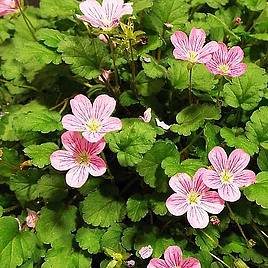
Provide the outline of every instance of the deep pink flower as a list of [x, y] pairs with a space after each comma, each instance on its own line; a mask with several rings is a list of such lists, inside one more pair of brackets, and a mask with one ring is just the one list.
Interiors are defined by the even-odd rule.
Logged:
[[227, 201], [233, 202], [239, 200], [241, 194], [239, 188], [251, 185], [256, 182], [256, 176], [254, 172], [250, 170], [245, 169], [248, 164], [250, 160], [250, 156], [241, 149], [237, 149], [232, 152], [228, 158], [224, 149], [220, 147], [214, 147], [208, 155], [208, 157], [214, 169], [215, 170], [207, 169], [202, 169], [204, 172], [203, 180], [205, 184], [209, 187], [213, 189], [218, 189], [218, 192], [221, 198]]
[[186, 259], [182, 259], [182, 252], [179, 246], [169, 246], [165, 251], [164, 256], [164, 260], [162, 259], [155, 258], [151, 260], [147, 267], [148, 268], [197, 268], [201, 268], [201, 264], [200, 263], [197, 259], [190, 257]]
[[190, 33], [189, 38], [187, 36], [184, 32], [180, 31], [175, 32], [171, 37], [171, 41], [175, 48], [173, 52], [174, 57], [177, 59], [188, 61], [192, 63], [204, 63], [208, 62], [211, 58], [213, 52], [217, 51], [218, 47], [217, 42], [213, 41], [210, 42], [205, 45], [206, 34], [205, 34], [204, 30], [200, 29], [193, 28]]
[[37, 212], [33, 211], [29, 209], [27, 209], [28, 213], [28, 214], [26, 218], [26, 225], [31, 228], [35, 228], [39, 217], [38, 216]]
[[11, 14], [19, 12], [19, 1], [17, 0], [0, 0], [0, 17], [3, 16], [8, 15], [6, 14]]
[[153, 252], [153, 247], [152, 249], [151, 245], [147, 245], [149, 246], [142, 247], [139, 251], [139, 255], [140, 255], [142, 259], [146, 259], [150, 257], [151, 256]]
[[225, 75], [231, 77], [237, 77], [242, 75], [246, 72], [247, 66], [245, 63], [241, 63], [243, 59], [244, 55], [243, 51], [239, 46], [235, 46], [231, 48], [228, 50], [227, 46], [223, 43], [219, 43], [219, 49], [215, 52], [212, 55], [212, 57], [210, 61], [206, 63], [206, 66], [209, 71], [213, 74], [217, 75]]
[[152, 116], [151, 112], [151, 108], [150, 108], [146, 109], [146, 110], [143, 115], [144, 116], [139, 116], [140, 119], [147, 123], [151, 121]]
[[69, 170], [66, 175], [66, 181], [69, 186], [76, 188], [81, 187], [87, 180], [90, 173], [93, 176], [99, 176], [103, 175], [106, 171], [106, 164], [103, 159], [96, 155], [101, 153], [105, 146], [105, 141], [102, 139], [95, 143], [91, 143], [81, 136], [80, 132], [67, 131], [61, 136], [61, 140], [63, 145], [66, 150], [57, 150], [50, 156], [51, 164], [54, 168], [60, 171], [65, 171]]
[[84, 16], [78, 16], [78, 18], [89, 23], [96, 28], [100, 28], [106, 31], [108, 31], [115, 27], [119, 25], [121, 17], [128, 14], [131, 15], [133, 11], [132, 3], [126, 3], [122, 0], [103, 0], [102, 6], [97, 0], [87, 0], [80, 3], [80, 9]]
[[113, 131], [120, 130], [122, 127], [121, 120], [117, 118], [111, 116], [114, 110], [116, 105], [116, 101], [111, 97], [107, 95], [101, 95], [97, 97], [92, 105], [89, 99], [85, 96], [80, 94], [75, 97], [70, 102], [73, 114], [74, 115], [68, 114], [63, 117], [62, 122], [64, 128], [71, 131], [77, 131], [82, 132], [82, 135], [90, 142], [96, 142], [100, 140], [106, 133]]
[[166, 200], [166, 205], [170, 213], [176, 216], [180, 216], [187, 213], [187, 218], [190, 224], [194, 228], [204, 228], [209, 224], [209, 219], [208, 212], [214, 214], [219, 214], [224, 208], [224, 201], [220, 198], [218, 193], [214, 191], [210, 191], [208, 187], [203, 183], [203, 175], [204, 171], [201, 169], [199, 169], [194, 176], [193, 179], [185, 173], [179, 173], [172, 177], [169, 182], [170, 187], [176, 192]]

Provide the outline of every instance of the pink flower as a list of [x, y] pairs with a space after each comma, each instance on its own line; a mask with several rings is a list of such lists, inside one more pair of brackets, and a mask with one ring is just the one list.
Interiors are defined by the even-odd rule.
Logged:
[[213, 74], [217, 75], [225, 75], [231, 77], [236, 77], [240, 76], [246, 72], [247, 66], [245, 63], [241, 63], [243, 59], [244, 55], [243, 51], [239, 46], [235, 46], [231, 48], [228, 50], [226, 45], [223, 43], [219, 43], [219, 49], [215, 52], [212, 55], [212, 59], [208, 62], [206, 64], [207, 69]]
[[164, 121], [160, 121], [157, 117], [155, 120], [156, 120], [156, 123], [158, 127], [160, 127], [165, 130], [169, 130], [171, 126], [166, 124]]
[[208, 187], [204, 184], [202, 179], [204, 171], [201, 169], [199, 169], [194, 176], [193, 179], [185, 173], [179, 173], [172, 177], [169, 182], [170, 187], [176, 192], [166, 200], [166, 205], [170, 213], [176, 216], [180, 216], [187, 213], [187, 218], [190, 224], [194, 228], [204, 228], [208, 225], [209, 221], [209, 217], [207, 212], [214, 214], [219, 214], [224, 208], [224, 201], [220, 198], [218, 193], [214, 191], [210, 191]]
[[126, 3], [122, 0], [103, 0], [102, 6], [97, 0], [87, 0], [80, 3], [80, 9], [84, 16], [78, 16], [78, 18], [89, 23], [96, 28], [100, 28], [106, 31], [109, 31], [115, 27], [119, 25], [121, 17], [128, 14], [131, 15], [133, 11], [132, 3]]
[[80, 132], [67, 131], [61, 136], [61, 140], [63, 145], [66, 150], [57, 150], [50, 156], [51, 164], [54, 168], [60, 171], [65, 171], [69, 170], [66, 175], [66, 181], [69, 186], [76, 188], [81, 187], [87, 180], [90, 173], [93, 176], [99, 176], [103, 175], [106, 171], [106, 164], [103, 159], [97, 156], [97, 155], [101, 153], [105, 146], [105, 141], [102, 139], [95, 143], [91, 143], [81, 136]]
[[106, 133], [119, 130], [122, 128], [121, 120], [119, 118], [111, 117], [116, 105], [116, 101], [111, 97], [107, 95], [101, 95], [97, 97], [92, 105], [89, 99], [85, 96], [80, 94], [70, 101], [71, 108], [74, 115], [69, 114], [65, 115], [62, 120], [63, 127], [68, 130], [73, 131], [77, 131], [82, 132], [82, 135], [90, 142], [96, 142], [100, 140]]
[[155, 258], [151, 260], [147, 267], [148, 268], [201, 268], [201, 264], [200, 264], [199, 260], [196, 259], [191, 257], [186, 259], [182, 259], [182, 252], [179, 246], [169, 246], [165, 251], [164, 256], [164, 260], [162, 259]]
[[180, 31], [175, 32], [171, 37], [171, 41], [175, 48], [173, 52], [174, 57], [177, 59], [188, 61], [192, 63], [204, 63], [208, 62], [211, 58], [213, 52], [217, 51], [218, 47], [217, 42], [213, 41], [209, 42], [204, 47], [206, 35], [204, 31], [205, 30], [193, 28], [190, 33], [189, 38], [187, 36], [184, 32]]
[[237, 149], [232, 152], [228, 158], [227, 155], [223, 148], [219, 147], [214, 147], [208, 155], [209, 160], [214, 168], [214, 170], [208, 169], [203, 169], [204, 171], [203, 182], [209, 187], [213, 189], [218, 189], [218, 192], [221, 198], [227, 201], [233, 202], [239, 200], [241, 194], [239, 188], [251, 185], [256, 182], [256, 176], [254, 172], [250, 170], [245, 169], [248, 164], [250, 160], [250, 156], [241, 149]]
[[135, 261], [133, 260], [129, 260], [125, 262], [126, 266], [130, 268], [134, 267], [135, 265]]
[[150, 257], [151, 256], [153, 252], [153, 247], [152, 249], [151, 245], [147, 245], [149, 246], [142, 247], [139, 251], [139, 255], [140, 255], [142, 259], [146, 259]]
[[27, 209], [28, 213], [27, 217], [26, 218], [26, 225], [31, 228], [35, 228], [36, 226], [36, 224], [38, 220], [38, 214], [36, 212], [29, 209]]
[[99, 34], [98, 36], [99, 40], [106, 44], [108, 44], [108, 36], [104, 34]]
[[221, 223], [220, 219], [216, 216], [215, 215], [210, 217], [210, 222], [214, 225], [219, 225]]
[[103, 68], [102, 73], [99, 77], [98, 79], [103, 83], [105, 83], [105, 82], [110, 80], [110, 75], [111, 77], [112, 71], [110, 70], [104, 69]]
[[19, 1], [17, 0], [0, 0], [0, 17], [3, 16], [8, 15], [6, 14], [11, 14], [19, 12]]
[[147, 110], [145, 111], [143, 116], [139, 116], [140, 119], [147, 123], [151, 121], [152, 114], [151, 113], [151, 108], [147, 108], [149, 109], [145, 109]]

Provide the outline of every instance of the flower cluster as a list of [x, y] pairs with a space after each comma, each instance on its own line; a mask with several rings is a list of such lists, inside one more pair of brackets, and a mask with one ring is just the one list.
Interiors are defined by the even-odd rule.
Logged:
[[[166, 205], [170, 213], [176, 216], [180, 216], [187, 213], [187, 219], [191, 226], [195, 228], [205, 228], [209, 223], [209, 218], [208, 213], [219, 214], [224, 208], [224, 201], [234, 202], [240, 198], [241, 194], [239, 188], [251, 185], [256, 182], [256, 176], [253, 171], [245, 169], [250, 160], [250, 156], [241, 149], [237, 149], [232, 152], [228, 159], [226, 152], [220, 147], [215, 147], [210, 152], [208, 156], [213, 168], [211, 169], [200, 168], [192, 178], [185, 173], [178, 173], [170, 179], [169, 184], [172, 189], [175, 193], [170, 196], [166, 201]], [[219, 192], [211, 191], [210, 188], [219, 190], [217, 191]]]
[[17, 0], [0, 0], [0, 17], [3, 16], [10, 14], [16, 13], [19, 12], [19, 1]]
[[116, 106], [116, 102], [113, 98], [106, 95], [101, 95], [96, 98], [93, 104], [90, 101], [86, 96], [80, 94], [70, 101], [70, 103], [73, 114], [68, 114], [63, 117], [62, 122], [64, 128], [68, 130], [60, 137], [65, 150], [60, 150], [53, 152], [50, 158], [52, 166], [56, 169], [62, 171], [68, 171], [66, 175], [66, 181], [68, 185], [75, 188], [79, 188], [87, 181], [89, 174], [93, 176], [102, 176], [106, 171], [106, 164], [104, 160], [98, 156], [102, 152], [105, 147], [104, 135], [108, 132], [120, 130], [122, 126], [120, 119], [111, 116]]
[[200, 29], [193, 28], [190, 33], [189, 38], [187, 36], [184, 32], [180, 31], [175, 32], [171, 37], [171, 41], [175, 48], [173, 54], [176, 59], [187, 61], [193, 64], [200, 63], [205, 64], [209, 72], [215, 75], [219, 75], [232, 77], [236, 77], [240, 76], [245, 73], [247, 66], [246, 64], [242, 62], [244, 55], [243, 50], [238, 46], [233, 47], [228, 50], [227, 46], [224, 43], [212, 41], [204, 45], [206, 37], [204, 30]]

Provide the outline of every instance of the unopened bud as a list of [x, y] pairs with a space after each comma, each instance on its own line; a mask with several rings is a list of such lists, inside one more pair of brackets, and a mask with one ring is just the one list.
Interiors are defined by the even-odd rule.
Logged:
[[220, 219], [216, 216], [211, 216], [210, 218], [210, 222], [214, 225], [219, 225], [221, 223]]
[[246, 263], [242, 260], [240, 259], [236, 259], [234, 263], [235, 267], [240, 268], [249, 268]]
[[234, 24], [236, 25], [240, 25], [242, 21], [240, 17], [236, 17], [233, 21]]
[[149, 246], [142, 247], [139, 251], [139, 255], [140, 255], [142, 259], [146, 259], [150, 257], [151, 256], [153, 252], [153, 247], [152, 249], [151, 245], [147, 245]]
[[129, 267], [131, 268], [135, 266], [135, 261], [133, 260], [129, 260], [125, 262], [128, 268]]

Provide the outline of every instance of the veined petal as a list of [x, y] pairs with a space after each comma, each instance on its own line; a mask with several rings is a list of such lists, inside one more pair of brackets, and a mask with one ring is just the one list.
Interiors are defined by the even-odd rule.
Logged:
[[105, 13], [108, 20], [112, 21], [114, 19], [119, 19], [120, 17], [121, 10], [124, 3], [123, 0], [103, 0], [102, 5], [102, 7]]
[[205, 175], [207, 171], [205, 168], [201, 168], [199, 169], [198, 169], [193, 178], [193, 190], [198, 193], [202, 193], [208, 191], [209, 189], [210, 188], [206, 186], [203, 181], [204, 175]]
[[213, 189], [217, 189], [221, 187], [222, 186], [221, 179], [218, 173], [214, 170], [212, 170], [206, 169], [206, 171], [203, 176], [203, 181], [206, 186]]
[[190, 191], [192, 188], [192, 180], [190, 176], [188, 174], [184, 173], [179, 173], [175, 175], [171, 177], [171, 178], [169, 181], [169, 185], [172, 189], [172, 190], [181, 195], [187, 195]]
[[72, 152], [77, 154], [78, 153], [83, 151], [86, 147], [88, 142], [85, 140], [79, 132], [69, 131], [67, 131], [62, 134], [61, 139], [63, 145], [65, 149]]
[[241, 195], [241, 193], [238, 186], [233, 183], [234, 184], [226, 184], [222, 185], [222, 187], [218, 189], [218, 192], [221, 198], [226, 201], [233, 202], [234, 202], [240, 199]]
[[219, 66], [217, 62], [212, 58], [213, 59], [211, 59], [206, 63], [206, 67], [210, 73], [215, 74], [213, 75], [221, 74], [221, 73], [218, 69]]
[[89, 173], [93, 176], [102, 176], [106, 171], [106, 165], [105, 161], [101, 158], [97, 156], [91, 156], [90, 158]]
[[215, 147], [209, 152], [208, 157], [215, 170], [218, 172], [220, 172], [224, 170], [226, 166], [227, 162], [227, 155], [224, 149], [220, 147], [216, 146], [218, 147]]
[[194, 258], [190, 257], [190, 258], [185, 259], [181, 261], [181, 266], [179, 267], [184, 268], [201, 268], [201, 264], [200, 264], [199, 260], [198, 260]]
[[195, 28], [192, 28], [192, 29], [189, 36], [189, 50], [197, 52], [202, 49], [202, 48], [204, 45], [206, 37], [204, 30]]
[[241, 61], [242, 63], [242, 61], [244, 57], [244, 53], [242, 49], [238, 46], [233, 46], [235, 47], [230, 48], [228, 52], [227, 60], [227, 64], [230, 65], [230, 66], [239, 64]]
[[82, 132], [83, 137], [88, 141], [92, 143], [97, 142], [104, 137], [105, 133], [103, 132], [93, 132], [86, 131]]
[[246, 72], [247, 68], [247, 64], [243, 63], [239, 63], [239, 64], [231, 66], [229, 71], [228, 74], [231, 77], [237, 77], [241, 76]]
[[181, 31], [176, 31], [171, 37], [171, 41], [175, 48], [174, 52], [174, 54], [176, 50], [176, 54], [178, 53], [180, 55], [185, 55], [185, 57], [186, 57], [189, 50], [188, 38], [186, 34], [185, 33]]
[[189, 205], [186, 200], [186, 197], [181, 196], [176, 193], [173, 193], [166, 201], [166, 206], [169, 211], [172, 215], [179, 216], [180, 216], [186, 213], [189, 208]]
[[122, 123], [120, 119], [115, 117], [110, 117], [102, 121], [102, 125], [101, 132], [107, 133], [108, 132], [121, 130], [122, 126]]
[[165, 250], [164, 254], [164, 258], [166, 263], [169, 267], [178, 267], [180, 266], [180, 262], [182, 258], [182, 252], [180, 247], [176, 246], [170, 246]]
[[218, 66], [225, 64], [226, 64], [228, 54], [228, 50], [226, 45], [224, 43], [220, 42], [219, 44], [218, 42], [218, 50], [213, 53], [213, 60], [217, 63], [217, 67]]
[[51, 164], [56, 170], [63, 171], [69, 170], [77, 165], [74, 158], [73, 153], [65, 150], [58, 150], [54, 152], [53, 152], [50, 157]]
[[78, 131], [80, 132], [86, 130], [84, 122], [83, 122], [79, 119], [73, 115], [71, 114], [66, 114], [62, 119], [62, 124], [65, 129], [72, 131]]
[[119, 15], [123, 16], [126, 15], [130, 15], [134, 12], [133, 11], [132, 3], [125, 3], [122, 7], [121, 14]]
[[175, 59], [184, 60], [188, 60], [188, 55], [185, 51], [180, 48], [175, 48], [173, 51], [173, 57], [174, 55]]
[[147, 268], [170, 268], [166, 263], [164, 260], [156, 258], [153, 258], [153, 260], [152, 258], [147, 266]]
[[236, 173], [241, 171], [246, 168], [250, 160], [250, 155], [241, 149], [235, 149], [229, 156], [227, 163], [227, 169], [232, 173]]
[[256, 175], [253, 171], [249, 170], [243, 170], [239, 172], [234, 174], [234, 179], [233, 183], [237, 185], [239, 187], [246, 187], [250, 185], [255, 183], [256, 181]]
[[113, 112], [115, 108], [116, 104], [116, 102], [114, 98], [110, 97], [107, 95], [99, 95], [95, 100], [93, 104], [93, 114], [92, 114], [94, 117], [95, 118], [102, 121], [103, 120], [108, 118]]
[[202, 195], [199, 206], [206, 211], [212, 214], [219, 214], [224, 208], [224, 200], [220, 198], [219, 194], [217, 192], [213, 191], [208, 191]]
[[92, 109], [92, 105], [89, 99], [85, 96], [81, 94], [80, 94], [76, 96], [70, 102], [71, 108], [74, 115], [81, 121], [85, 123], [91, 118]]
[[187, 217], [188, 221], [193, 228], [198, 228], [202, 229], [206, 227], [208, 225], [209, 221], [209, 217], [207, 212], [201, 208], [196, 206], [191, 206], [187, 213]]
[[87, 151], [88, 151], [90, 155], [95, 155], [99, 154], [104, 150], [106, 143], [104, 139], [103, 138], [98, 141], [93, 143], [88, 142], [88, 146]]
[[84, 166], [76, 166], [68, 171], [66, 175], [66, 183], [71, 187], [76, 188], [80, 188], [87, 180], [88, 179], [89, 173], [88, 167]]
[[197, 62], [200, 63], [207, 63], [212, 57], [212, 53], [216, 52], [217, 51], [219, 47], [217, 42], [213, 41], [212, 41], [208, 43], [199, 51], [198, 55], [198, 59]]

